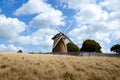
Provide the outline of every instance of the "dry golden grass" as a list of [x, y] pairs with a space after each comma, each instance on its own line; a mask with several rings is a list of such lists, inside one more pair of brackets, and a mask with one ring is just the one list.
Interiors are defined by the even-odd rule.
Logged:
[[120, 58], [118, 57], [83, 57], [59, 55], [45, 54], [20, 54], [10, 53], [12, 54], [6, 53], [0, 53], [0, 80], [120, 80]]

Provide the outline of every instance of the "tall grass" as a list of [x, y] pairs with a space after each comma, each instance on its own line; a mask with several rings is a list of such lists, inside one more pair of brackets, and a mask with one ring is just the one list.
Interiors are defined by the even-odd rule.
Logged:
[[120, 80], [120, 58], [118, 57], [85, 57], [73, 56], [61, 55], [43, 54], [16, 54], [0, 53], [0, 80]]

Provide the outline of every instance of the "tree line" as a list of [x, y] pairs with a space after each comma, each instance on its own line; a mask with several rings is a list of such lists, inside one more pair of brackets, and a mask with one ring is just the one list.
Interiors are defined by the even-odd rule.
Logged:
[[[82, 47], [80, 48], [75, 44], [71, 43], [67, 43], [67, 46], [68, 52], [91, 52], [102, 53], [101, 48], [102, 48], [99, 43], [94, 40], [88, 39], [84, 41], [83, 42]], [[110, 49], [110, 51], [117, 53], [115, 54], [120, 54], [120, 44], [117, 44], [113, 45]]]

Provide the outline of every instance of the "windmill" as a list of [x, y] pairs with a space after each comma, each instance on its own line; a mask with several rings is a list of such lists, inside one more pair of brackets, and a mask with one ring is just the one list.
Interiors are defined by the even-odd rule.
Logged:
[[52, 39], [54, 40], [52, 51], [53, 52], [67, 52], [67, 50], [66, 39], [70, 40], [69, 41], [73, 43], [66, 35], [67, 31], [69, 30], [72, 25], [72, 22], [63, 33], [57, 26], [56, 28], [59, 32], [59, 33], [55, 35]]

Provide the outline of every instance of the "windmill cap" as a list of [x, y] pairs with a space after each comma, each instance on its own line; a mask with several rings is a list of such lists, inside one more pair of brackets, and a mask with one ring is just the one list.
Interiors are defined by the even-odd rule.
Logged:
[[[59, 33], [55, 35], [52, 39], [54, 39], [59, 37], [65, 34], [62, 33]], [[65, 37], [64, 36], [64, 38], [65, 38]]]

